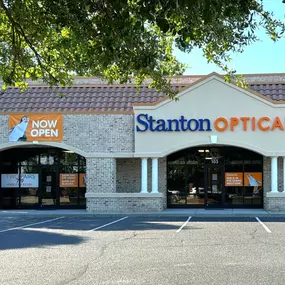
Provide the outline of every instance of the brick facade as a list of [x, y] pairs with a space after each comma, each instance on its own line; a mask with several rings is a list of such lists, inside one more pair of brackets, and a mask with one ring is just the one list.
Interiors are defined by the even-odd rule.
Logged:
[[285, 197], [282, 197], [283, 185], [284, 181], [283, 180], [283, 159], [282, 157], [278, 157], [278, 189], [280, 197], [267, 197], [267, 194], [270, 193], [271, 189], [271, 158], [269, 157], [264, 157], [264, 166], [263, 171], [264, 179], [263, 177], [264, 185], [264, 209], [268, 211], [278, 212], [279, 211], [285, 211]]
[[[64, 146], [70, 146], [86, 153], [91, 154], [91, 157], [86, 157], [86, 180], [87, 188], [86, 193], [90, 194], [107, 193], [140, 193], [141, 183], [141, 158], [118, 158], [110, 157], [112, 153], [134, 153], [134, 119], [132, 114], [63, 114], [63, 120]], [[160, 196], [156, 197], [150, 193], [149, 197], [125, 197], [115, 198], [93, 197], [87, 197], [87, 210], [91, 212], [124, 211], [130, 211], [134, 212], [143, 211], [159, 211], [166, 208], [166, 159], [159, 159], [159, 188]], [[0, 144], [8, 144], [8, 115], [0, 115]], [[148, 189], [151, 193], [151, 158], [148, 161]], [[96, 157], [97, 152], [102, 157]]]
[[141, 188], [141, 159], [137, 158], [119, 158], [116, 160], [117, 168], [117, 192], [120, 193], [136, 193], [140, 192]]
[[[166, 193], [166, 158], [159, 159], [159, 191], [162, 195], [158, 197], [151, 194], [151, 175], [152, 171], [151, 166], [152, 162], [150, 158], [148, 161], [148, 190], [149, 194], [143, 195], [141, 197], [135, 196], [134, 198], [131, 194], [139, 194], [141, 190], [141, 158], [132, 158], [116, 159], [116, 172], [113, 171], [113, 160], [110, 166], [110, 159], [102, 158], [100, 160], [87, 158], [87, 169], [89, 168], [87, 176], [88, 193], [99, 193], [106, 192], [126, 193], [130, 194], [125, 197], [87, 197], [87, 210], [91, 212], [122, 212], [126, 211], [135, 212], [160, 211], [167, 208]], [[105, 164], [112, 168], [113, 177], [111, 178], [108, 172], [109, 178], [105, 177], [105, 172], [98, 175], [94, 174], [101, 170]], [[114, 184], [114, 179], [116, 179], [116, 191], [108, 191], [109, 187], [113, 190]], [[92, 178], [96, 175], [96, 180]], [[101, 185], [105, 185], [102, 189]]]
[[125, 197], [123, 198], [119, 197], [109, 198], [111, 197], [102, 198], [100, 197], [88, 198], [88, 204], [87, 211], [92, 212], [156, 212], [164, 210], [164, 198], [160, 197], [152, 197], [150, 193], [148, 197]]
[[[121, 159], [120, 158], [116, 160], [117, 168], [117, 193], [136, 193], [140, 192], [141, 188], [141, 159], [137, 158]], [[166, 193], [166, 174], [167, 176], [166, 167], [166, 158], [160, 158], [159, 161], [159, 193]], [[151, 192], [151, 187], [152, 163], [151, 159], [148, 159], [148, 192]]]
[[1, 116], [0, 114], [0, 141], [1, 145], [3, 143], [7, 143], [8, 141], [8, 117], [7, 115], [3, 115]]
[[86, 158], [86, 182], [88, 189], [88, 193], [116, 193], [116, 158]]
[[[134, 152], [134, 125], [133, 121], [134, 119], [132, 114], [63, 114], [63, 144], [74, 147], [87, 153], [109, 153], [120, 152], [125, 153], [130, 152]], [[0, 115], [0, 144], [8, 143], [8, 115]]]
[[64, 115], [64, 142], [67, 144], [83, 150], [89, 153], [102, 153], [125, 152], [134, 152], [134, 135], [133, 137], [134, 130], [133, 115], [125, 114], [87, 114], [85, 115]]

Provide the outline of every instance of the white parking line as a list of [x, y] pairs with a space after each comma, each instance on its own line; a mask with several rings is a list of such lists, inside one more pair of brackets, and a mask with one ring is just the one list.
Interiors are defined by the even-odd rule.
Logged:
[[272, 233], [270, 229], [257, 217], [256, 218], [256, 219], [263, 227], [268, 233]]
[[97, 230], [105, 227], [118, 222], [127, 219], [125, 218], [129, 218], [127, 216], [122, 218], [109, 223], [95, 228], [87, 231], [88, 232], [96, 231]]
[[190, 220], [191, 218], [191, 216], [189, 216], [187, 220], [176, 232], [180, 232], [187, 224]]
[[11, 231], [24, 228], [36, 225], [45, 223], [50, 222], [64, 218], [65, 217], [58, 217], [58, 218], [47, 220], [39, 222], [26, 225], [21, 226], [8, 229], [4, 230], [1, 230], [0, 233], [5, 232]]

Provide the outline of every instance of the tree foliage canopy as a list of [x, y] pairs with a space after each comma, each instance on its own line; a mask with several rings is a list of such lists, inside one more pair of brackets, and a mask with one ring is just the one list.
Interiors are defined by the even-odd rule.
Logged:
[[284, 36], [285, 28], [284, 23], [274, 18], [272, 14], [264, 10], [262, 2], [255, 0], [118, 0], [55, 0], [0, 0], [0, 75], [4, 83], [3, 87], [10, 85], [26, 87], [26, 79], [36, 80], [40, 78], [45, 82], [51, 85], [63, 85], [70, 84], [74, 75], [102, 77], [110, 82], [118, 81], [125, 84], [132, 76], [138, 86], [147, 78], [152, 78], [151, 86], [173, 96], [169, 83], [164, 75], [170, 76], [183, 73], [185, 66], [177, 61], [173, 53], [174, 46], [185, 52], [190, 52], [195, 47], [201, 48], [209, 62], [213, 62], [222, 68], [229, 76], [233, 75], [234, 71], [229, 70], [226, 64], [231, 52], [242, 52], [246, 46], [257, 40], [256, 31], [262, 26], [274, 42]]

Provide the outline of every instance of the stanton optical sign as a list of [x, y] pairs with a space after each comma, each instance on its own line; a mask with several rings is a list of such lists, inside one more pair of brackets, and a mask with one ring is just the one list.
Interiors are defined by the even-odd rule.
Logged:
[[191, 131], [189, 132], [200, 131], [213, 131], [213, 129], [220, 132], [229, 131], [235, 131], [236, 127], [241, 126], [243, 131], [254, 131], [258, 130], [265, 131], [270, 131], [279, 130], [284, 131], [285, 122], [278, 117], [251, 117], [247, 116], [239, 117], [219, 117], [213, 120], [206, 118], [187, 118], [183, 115], [177, 118], [170, 119], [166, 119], [156, 118], [153, 116], [146, 114], [139, 114], [136, 118], [136, 132], [144, 132], [148, 131], [153, 132], [184, 132]]

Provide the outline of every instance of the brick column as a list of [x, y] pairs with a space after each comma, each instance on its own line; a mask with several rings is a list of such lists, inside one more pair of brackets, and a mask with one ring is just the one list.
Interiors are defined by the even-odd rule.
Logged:
[[86, 158], [86, 182], [87, 186], [86, 193], [116, 193], [116, 158]]

